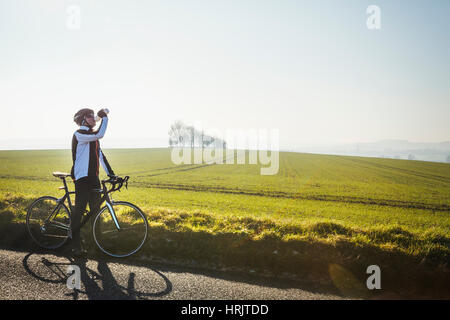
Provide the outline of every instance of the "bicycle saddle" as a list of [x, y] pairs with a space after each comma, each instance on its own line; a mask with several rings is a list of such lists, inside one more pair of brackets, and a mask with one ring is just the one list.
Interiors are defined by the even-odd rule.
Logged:
[[61, 178], [70, 176], [71, 175], [70, 173], [56, 172], [51, 173], [53, 174], [53, 176]]

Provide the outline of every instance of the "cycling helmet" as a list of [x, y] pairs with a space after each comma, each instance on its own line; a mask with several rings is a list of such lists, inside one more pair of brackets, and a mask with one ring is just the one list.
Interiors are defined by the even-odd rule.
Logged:
[[74, 121], [77, 125], [81, 126], [83, 125], [87, 125], [87, 123], [85, 120], [85, 116], [89, 114], [93, 114], [95, 112], [91, 109], [87, 108], [82, 108], [84, 109], [80, 109], [74, 116]]

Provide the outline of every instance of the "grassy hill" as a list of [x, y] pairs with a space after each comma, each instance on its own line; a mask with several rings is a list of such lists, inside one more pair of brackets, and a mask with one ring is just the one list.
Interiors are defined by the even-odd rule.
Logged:
[[[422, 267], [435, 268], [448, 272], [450, 245], [450, 164], [388, 159], [291, 153], [281, 152], [279, 173], [272, 176], [261, 176], [259, 165], [175, 165], [170, 161], [170, 149], [115, 149], [103, 150], [117, 175], [130, 175], [129, 189], [115, 194], [114, 199], [127, 200], [140, 206], [148, 216], [151, 229], [150, 250], [152, 254], [190, 259], [278, 272], [331, 277], [330, 266], [338, 264], [357, 274], [365, 275], [361, 268], [374, 263], [389, 270], [393, 280], [403, 268], [416, 268], [423, 276]], [[0, 151], [0, 222], [8, 216], [8, 222], [23, 223], [27, 205], [36, 197], [47, 194], [57, 196], [62, 195], [58, 188], [62, 183], [51, 175], [52, 171], [69, 171], [72, 165], [70, 150], [44, 150], [40, 151]]]

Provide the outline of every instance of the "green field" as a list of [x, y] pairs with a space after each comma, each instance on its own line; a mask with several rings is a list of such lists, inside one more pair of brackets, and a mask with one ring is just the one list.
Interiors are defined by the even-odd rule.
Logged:
[[[357, 267], [369, 263], [401, 268], [415, 266], [424, 261], [430, 266], [448, 271], [450, 247], [450, 164], [414, 161], [280, 152], [280, 171], [274, 176], [261, 176], [259, 165], [175, 165], [170, 161], [170, 149], [112, 149], [104, 151], [117, 175], [130, 175], [129, 189], [115, 194], [114, 199], [127, 200], [140, 206], [148, 216], [153, 236], [153, 253], [185, 257], [189, 255], [205, 261], [213, 257], [215, 262], [282, 271], [295, 272], [301, 269], [311, 272], [311, 268], [296, 266], [307, 261], [322, 271], [332, 263]], [[72, 163], [70, 150], [42, 150], [38, 151], [0, 151], [0, 213], [9, 213], [9, 223], [20, 223], [24, 221], [25, 209], [32, 199], [42, 195], [62, 195], [58, 188], [62, 183], [51, 175], [52, 171], [69, 171]]]

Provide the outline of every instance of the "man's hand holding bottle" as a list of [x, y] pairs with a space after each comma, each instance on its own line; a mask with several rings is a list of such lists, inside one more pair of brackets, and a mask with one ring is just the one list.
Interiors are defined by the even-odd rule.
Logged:
[[109, 113], [109, 109], [105, 108], [102, 109], [97, 112], [96, 122], [97, 120], [98, 122], [101, 118], [106, 117], [107, 117], [108, 113]]

